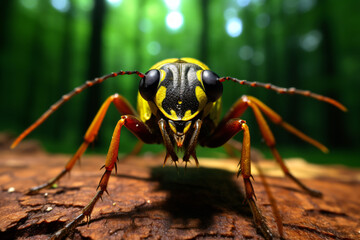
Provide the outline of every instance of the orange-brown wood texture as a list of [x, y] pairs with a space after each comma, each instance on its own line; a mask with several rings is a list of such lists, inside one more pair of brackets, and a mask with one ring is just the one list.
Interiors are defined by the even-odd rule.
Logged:
[[[262, 239], [253, 224], [250, 208], [244, 202], [242, 179], [236, 177], [238, 159], [199, 159], [200, 167], [196, 168], [194, 163], [185, 171], [181, 166], [178, 174], [175, 167], [169, 165], [162, 167], [163, 156], [146, 155], [138, 157], [129, 157], [118, 164], [117, 175], [113, 174], [110, 179], [108, 189], [110, 196], [106, 195], [96, 205], [89, 225], [82, 223], [70, 237], [76, 239], [222, 239]], [[64, 165], [70, 156], [46, 154], [30, 142], [25, 142], [15, 151], [7, 150], [7, 144], [1, 145], [0, 160], [0, 239], [45, 239], [62, 227], [70, 220], [76, 217], [81, 208], [87, 204], [95, 194], [97, 185], [103, 172], [98, 169], [104, 164], [105, 156], [86, 155], [82, 157], [80, 166], [75, 166], [70, 175], [63, 178], [57, 188], [42, 190], [39, 194], [28, 196], [24, 194], [29, 188], [45, 182], [62, 170]], [[299, 177], [309, 186], [323, 192], [323, 198], [314, 198], [306, 194], [288, 179], [281, 177], [280, 169], [274, 161], [263, 160], [259, 164], [266, 175], [266, 179], [276, 200], [284, 227], [284, 239], [360, 239], [360, 171], [337, 166], [320, 166], [308, 164], [301, 160], [293, 159], [287, 162], [294, 174]], [[258, 205], [275, 235], [278, 233], [268, 197], [260, 178], [253, 167], [255, 181], [254, 186]]]

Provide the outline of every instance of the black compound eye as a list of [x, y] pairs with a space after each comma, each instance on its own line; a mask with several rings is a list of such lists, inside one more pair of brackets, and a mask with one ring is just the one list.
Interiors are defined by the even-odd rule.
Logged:
[[160, 71], [155, 69], [151, 69], [153, 70], [149, 70], [145, 75], [145, 77], [140, 80], [139, 87], [139, 91], [141, 95], [145, 100], [149, 101], [153, 100], [154, 96], [155, 96], [160, 79]]
[[211, 71], [207, 70], [204, 70], [202, 73], [202, 78], [203, 84], [205, 88], [205, 92], [209, 101], [211, 102], [215, 102], [216, 100], [220, 98], [223, 92], [223, 88], [222, 83], [218, 80], [219, 78], [219, 76], [215, 73]]

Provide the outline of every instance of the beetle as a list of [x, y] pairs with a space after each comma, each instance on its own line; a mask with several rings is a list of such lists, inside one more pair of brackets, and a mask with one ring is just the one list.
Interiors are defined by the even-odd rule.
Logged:
[[191, 58], [172, 58], [158, 62], [145, 74], [138, 71], [119, 71], [87, 82], [65, 95], [48, 109], [40, 118], [15, 139], [10, 148], [16, 147], [27, 135], [41, 124], [64, 103], [87, 88], [100, 83], [107, 79], [122, 75], [136, 75], [140, 77], [137, 99], [137, 112], [125, 98], [117, 93], [107, 98], [100, 108], [85, 134], [83, 143], [58, 175], [44, 184], [30, 189], [28, 194], [34, 194], [43, 189], [51, 186], [72, 169], [75, 163], [95, 139], [109, 106], [113, 103], [122, 116], [115, 127], [104, 166], [105, 171], [100, 180], [95, 196], [76, 218], [55, 234], [53, 238], [63, 238], [86, 217], [89, 221], [91, 213], [97, 201], [106, 192], [109, 179], [112, 171], [116, 164], [122, 127], [126, 127], [131, 132], [141, 141], [148, 144], [164, 144], [166, 151], [164, 165], [169, 158], [176, 165], [179, 160], [177, 153], [179, 149], [183, 153], [182, 160], [186, 164], [193, 158], [198, 167], [199, 162], [196, 155], [196, 146], [200, 145], [206, 147], [215, 148], [223, 145], [239, 132], [243, 131], [243, 137], [241, 153], [237, 175], [241, 175], [244, 182], [246, 199], [252, 212], [256, 226], [266, 239], [271, 239], [273, 236], [256, 204], [254, 190], [251, 182], [250, 133], [247, 123], [239, 117], [250, 107], [254, 115], [263, 138], [286, 176], [292, 180], [307, 193], [316, 197], [321, 197], [321, 193], [308, 187], [295, 177], [290, 172], [276, 148], [275, 139], [265, 119], [264, 115], [274, 123], [281, 126], [298, 137], [325, 152], [329, 151], [325, 146], [301, 132], [286, 122], [282, 120], [281, 116], [255, 97], [244, 95], [237, 101], [224, 117], [220, 120], [221, 98], [223, 91], [222, 83], [226, 81], [232, 81], [242, 85], [265, 88], [281, 93], [301, 95], [331, 104], [344, 111], [348, 110], [345, 106], [333, 99], [307, 91], [290, 88], [283, 88], [268, 84], [243, 80], [231, 77], [220, 77], [201, 61]]

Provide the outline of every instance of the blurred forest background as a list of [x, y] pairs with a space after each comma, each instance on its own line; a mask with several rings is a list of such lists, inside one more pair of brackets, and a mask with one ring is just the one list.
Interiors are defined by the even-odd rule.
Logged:
[[[338, 163], [359, 166], [360, 126], [359, 122], [360, 108], [359, 94], [360, 84], [360, 0], [285, 0], [281, 1], [259, 0], [70, 0], [0, 0], [0, 131], [17, 135], [39, 117], [48, 107], [66, 93], [87, 80], [120, 70], [138, 70], [145, 73], [155, 62], [172, 57], [194, 57], [204, 62], [220, 76], [231, 76], [251, 81], [268, 82], [279, 86], [305, 89], [337, 99], [348, 107], [349, 111], [345, 113], [328, 104], [300, 96], [280, 95], [268, 90], [237, 85], [230, 82], [224, 82], [223, 115], [242, 94], [252, 95], [262, 100], [280, 114], [285, 120], [331, 148], [330, 154], [324, 155], [318, 150], [299, 140], [279, 127], [271, 124], [281, 152], [286, 157], [299, 156], [322, 163]], [[135, 107], [138, 79], [132, 76], [124, 76], [111, 79], [82, 93], [63, 106], [28, 137], [38, 139], [48, 151], [74, 153], [82, 141], [82, 137], [101, 104], [107, 97], [116, 92], [127, 97]], [[111, 107], [92, 151], [106, 153], [113, 129], [119, 117], [115, 107]], [[266, 154], [270, 153], [262, 141], [253, 116], [250, 110], [243, 117], [249, 124], [252, 134], [252, 145], [261, 149]], [[129, 152], [137, 140], [127, 130], [122, 132], [121, 151]], [[199, 155], [208, 156], [211, 150], [201, 149]]]

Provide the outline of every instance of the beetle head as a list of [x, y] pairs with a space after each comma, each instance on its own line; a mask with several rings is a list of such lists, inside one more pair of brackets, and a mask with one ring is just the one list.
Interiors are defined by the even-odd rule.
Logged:
[[179, 60], [179, 61], [165, 64], [156, 69], [149, 70], [141, 80], [139, 86], [139, 92], [146, 101], [154, 103], [155, 106], [168, 121], [170, 128], [174, 134], [174, 139], [180, 148], [184, 142], [185, 136], [194, 120], [202, 118], [205, 114], [199, 114], [211, 108], [212, 104], [220, 98], [222, 94], [223, 88], [218, 76], [213, 72], [203, 68], [199, 65]]

